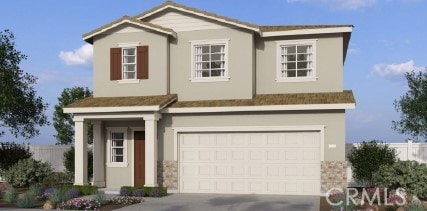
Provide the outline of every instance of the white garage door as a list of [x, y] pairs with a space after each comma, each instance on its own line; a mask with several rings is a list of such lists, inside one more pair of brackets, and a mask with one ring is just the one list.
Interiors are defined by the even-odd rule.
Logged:
[[179, 186], [180, 192], [187, 193], [239, 193], [305, 195], [318, 195], [320, 191], [320, 132], [267, 132], [265, 133], [201, 133], [179, 134]]

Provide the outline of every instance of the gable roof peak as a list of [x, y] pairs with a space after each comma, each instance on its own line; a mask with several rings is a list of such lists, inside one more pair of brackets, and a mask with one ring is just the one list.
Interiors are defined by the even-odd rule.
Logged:
[[177, 10], [181, 12], [187, 13], [204, 18], [219, 22], [224, 23], [257, 32], [260, 33], [259, 26], [251, 23], [240, 21], [236, 19], [230, 18], [195, 8], [187, 6], [168, 0], [164, 2], [164, 3], [149, 10], [132, 17], [141, 20], [148, 19], [149, 17], [162, 12], [168, 9], [172, 9]]
[[106, 31], [117, 27], [121, 25], [126, 23], [138, 26], [147, 29], [159, 32], [160, 33], [171, 35], [171, 36], [176, 37], [176, 32], [169, 28], [168, 28], [151, 23], [146, 22], [127, 16], [123, 16], [123, 17], [117, 20], [105, 25], [93, 30], [90, 32], [83, 34], [83, 39], [87, 42], [92, 44], [93, 42], [93, 37], [99, 34], [106, 32]]

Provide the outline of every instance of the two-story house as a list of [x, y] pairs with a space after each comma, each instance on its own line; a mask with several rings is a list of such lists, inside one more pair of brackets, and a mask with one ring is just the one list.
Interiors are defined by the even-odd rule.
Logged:
[[123, 186], [165, 186], [171, 191], [183, 193], [246, 193], [271, 194], [318, 195], [333, 187], [346, 187], [345, 136], [345, 110], [355, 108], [355, 102], [352, 92], [343, 89], [343, 67], [352, 29], [352, 25], [259, 26], [167, 1], [163, 4], [133, 17], [126, 16], [83, 35], [84, 40], [94, 46], [93, 81], [94, 96], [75, 103], [64, 109], [68, 113], [74, 113], [75, 131], [75, 185], [87, 184], [87, 123], [92, 122], [94, 138], [93, 184], [102, 187], [117, 188]]

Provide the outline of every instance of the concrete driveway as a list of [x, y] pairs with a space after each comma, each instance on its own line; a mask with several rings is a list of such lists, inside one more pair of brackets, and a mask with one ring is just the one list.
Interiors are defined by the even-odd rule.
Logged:
[[259, 210], [280, 211], [288, 210], [297, 211], [319, 211], [320, 201], [318, 196], [288, 196], [266, 195], [238, 195], [216, 194], [180, 194], [175, 194], [160, 198], [146, 198], [145, 202], [119, 209], [125, 211], [129, 210], [142, 211], [146, 210], [155, 211], [224, 211], [228, 210], [245, 211]]

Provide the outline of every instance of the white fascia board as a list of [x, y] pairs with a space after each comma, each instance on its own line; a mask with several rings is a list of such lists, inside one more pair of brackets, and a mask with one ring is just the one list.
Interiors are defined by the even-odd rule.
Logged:
[[91, 107], [71, 108], [64, 108], [63, 111], [65, 113], [72, 113], [76, 114], [85, 113], [106, 113], [125, 112], [131, 112], [150, 111], [159, 111], [161, 107], [157, 106], [130, 106], [126, 107]]
[[234, 112], [257, 111], [288, 111], [311, 110], [330, 110], [351, 109], [355, 109], [355, 103], [349, 103], [347, 104], [311, 104], [289, 105], [281, 105], [259, 106], [243, 106], [221, 107], [197, 107], [175, 108], [166, 108], [161, 111], [161, 113], [204, 113], [227, 112]]
[[175, 9], [184, 12], [194, 14], [194, 15], [202, 17], [224, 23], [236, 26], [254, 31], [260, 33], [260, 32], [259, 28], [252, 27], [234, 22], [212, 16], [211, 16], [201, 13], [189, 10], [183, 8], [177, 7], [171, 5], [167, 5], [167, 6], [160, 8], [150, 13], [148, 13], [143, 16], [138, 17], [140, 20], [145, 18], [162, 11], [169, 8]]
[[338, 33], [352, 32], [352, 27], [335, 27], [331, 28], [327, 28], [309, 29], [292, 30], [286, 31], [279, 31], [267, 32], [263, 32], [261, 33], [261, 37], [266, 37], [281, 36], [296, 35], [300, 35], [319, 34]]
[[132, 21], [128, 20], [121, 20], [123, 21], [114, 24], [109, 27], [103, 29], [99, 31], [88, 35], [84, 37], [83, 36], [83, 40], [86, 40], [97, 35], [105, 32], [120, 25], [124, 23], [128, 23], [139, 26], [145, 28], [155, 31], [167, 34], [173, 36], [175, 39], [177, 35], [176, 32], [172, 32], [163, 30], [149, 26], [144, 24], [136, 23]]

